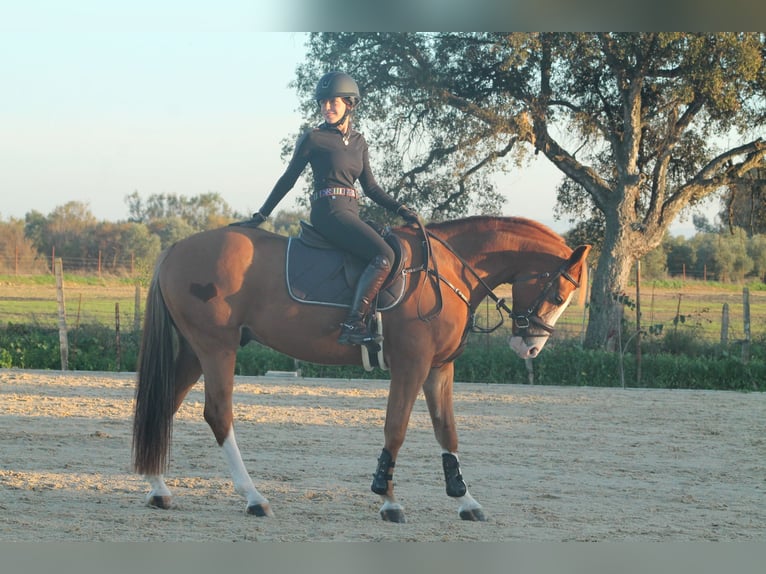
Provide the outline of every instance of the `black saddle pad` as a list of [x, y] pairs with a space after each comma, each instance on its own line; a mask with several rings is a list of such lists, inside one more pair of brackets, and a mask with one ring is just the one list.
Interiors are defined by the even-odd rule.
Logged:
[[[350, 307], [357, 282], [367, 263], [353, 255], [334, 248], [308, 223], [301, 221], [301, 234], [297, 237], [290, 237], [288, 241], [286, 263], [287, 290], [293, 299], [305, 303], [344, 307]], [[394, 249], [397, 256], [393, 266], [392, 274], [379, 292], [376, 308], [382, 311], [393, 307], [401, 301], [406, 288], [406, 275], [403, 271], [404, 259], [399, 241], [393, 234], [388, 234], [385, 239]]]

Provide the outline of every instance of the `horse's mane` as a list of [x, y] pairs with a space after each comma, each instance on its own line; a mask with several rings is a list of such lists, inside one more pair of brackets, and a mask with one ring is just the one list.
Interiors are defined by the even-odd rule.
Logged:
[[464, 225], [474, 229], [484, 227], [519, 227], [518, 235], [528, 235], [524, 231], [525, 228], [531, 233], [536, 233], [541, 234], [553, 241], [562, 243], [566, 243], [564, 239], [557, 233], [547, 226], [537, 221], [526, 218], [515, 216], [492, 216], [478, 215], [452, 220], [429, 223], [426, 227], [430, 230], [437, 231]]

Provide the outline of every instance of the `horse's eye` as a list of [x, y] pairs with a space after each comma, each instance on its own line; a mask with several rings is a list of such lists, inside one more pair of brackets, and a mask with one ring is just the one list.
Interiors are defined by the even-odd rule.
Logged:
[[555, 303], [558, 305], [559, 305], [563, 304], [564, 300], [562, 296], [559, 294], [557, 294], [554, 299]]

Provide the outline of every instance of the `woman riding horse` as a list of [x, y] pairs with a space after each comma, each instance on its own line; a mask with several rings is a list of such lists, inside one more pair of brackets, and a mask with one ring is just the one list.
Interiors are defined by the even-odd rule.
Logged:
[[394, 257], [393, 250], [379, 234], [359, 217], [359, 195], [354, 182], [359, 181], [366, 196], [376, 203], [401, 216], [408, 222], [416, 222], [419, 218], [413, 211], [390, 196], [378, 185], [370, 168], [368, 146], [363, 135], [351, 127], [351, 115], [361, 100], [357, 83], [350, 75], [333, 70], [324, 75], [316, 86], [315, 97], [324, 118], [324, 123], [302, 134], [296, 144], [293, 156], [284, 173], [278, 180], [264, 204], [246, 225], [258, 225], [268, 217], [279, 202], [294, 186], [307, 164], [311, 164], [314, 182], [311, 197], [310, 221], [314, 227], [334, 245], [363, 259], [368, 263], [358, 282], [348, 316], [341, 324], [339, 343], [349, 345], [360, 345], [379, 341], [380, 337], [377, 333], [371, 333], [365, 320], [374, 299], [390, 272]]

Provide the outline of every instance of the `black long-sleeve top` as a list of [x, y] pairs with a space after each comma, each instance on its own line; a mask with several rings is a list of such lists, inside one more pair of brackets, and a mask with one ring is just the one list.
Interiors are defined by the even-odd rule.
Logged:
[[370, 167], [368, 146], [363, 135], [350, 128], [347, 141], [338, 129], [323, 124], [304, 133], [297, 141], [293, 155], [283, 175], [279, 178], [259, 212], [265, 216], [269, 216], [275, 207], [293, 187], [308, 163], [312, 166], [314, 190], [318, 191], [323, 189], [337, 187], [354, 188], [357, 179], [361, 185], [365, 195], [381, 206], [395, 212], [400, 204], [383, 190], [375, 180]]

